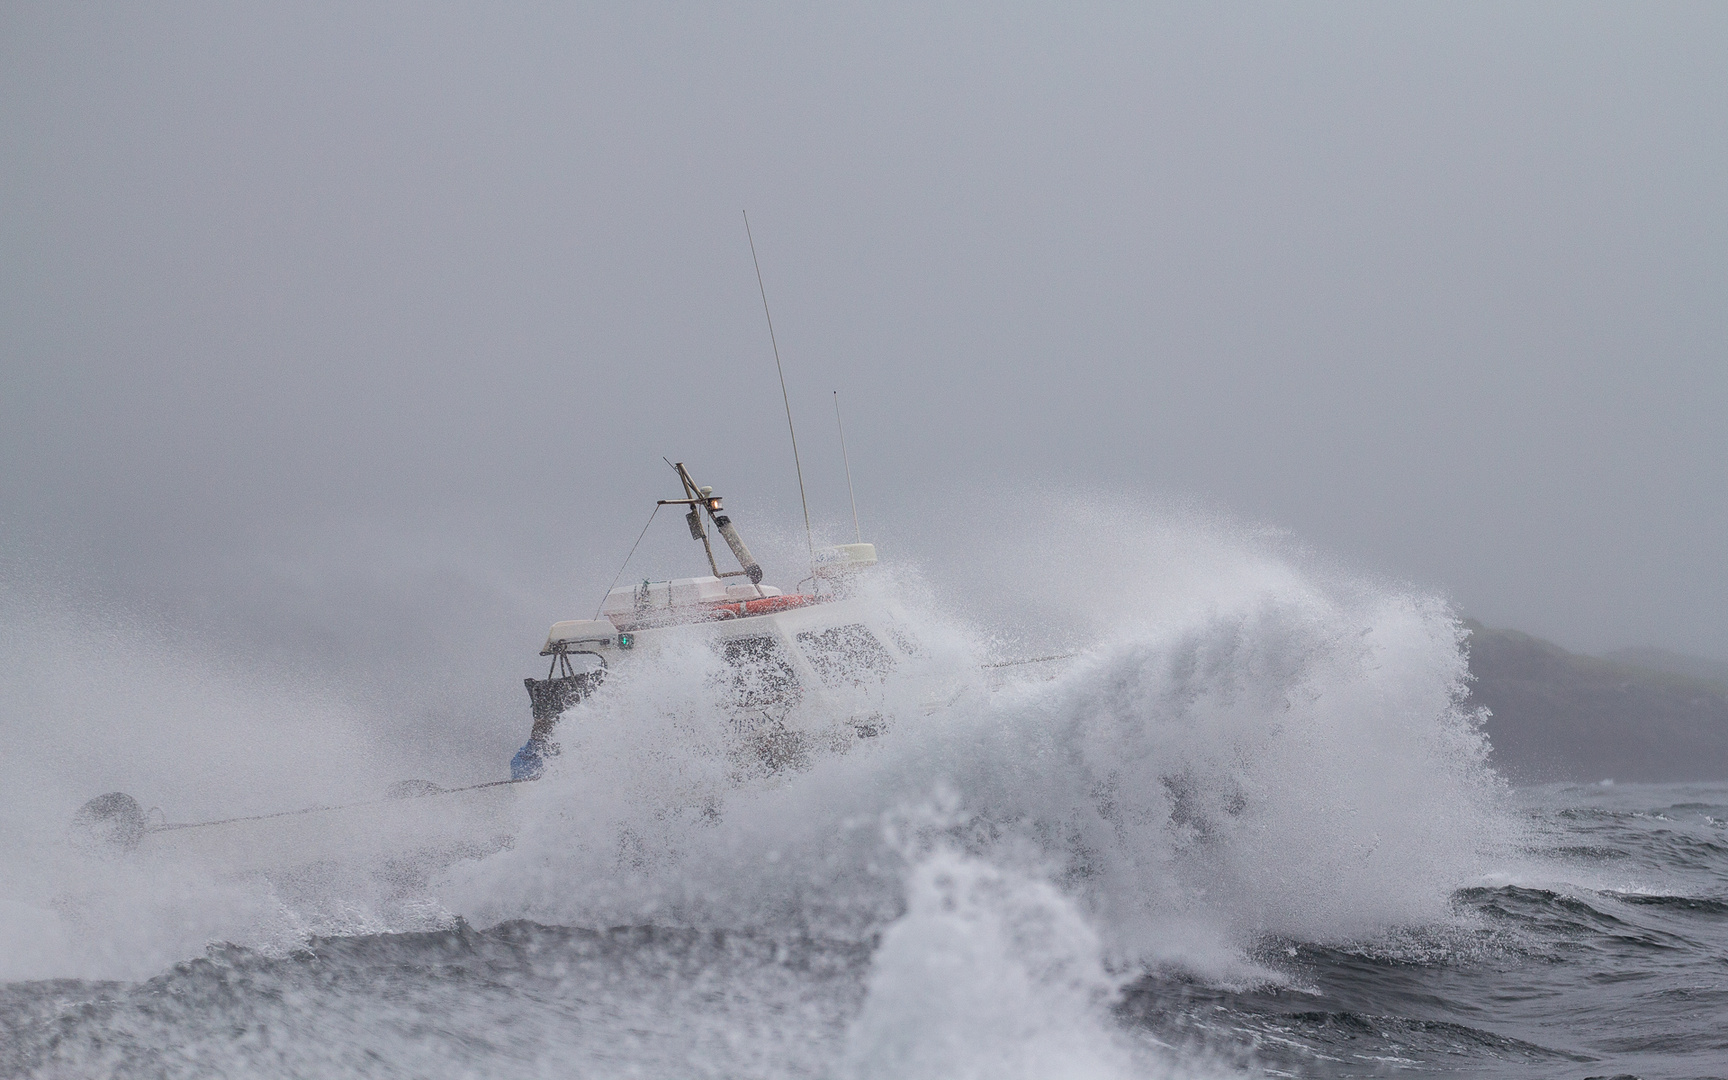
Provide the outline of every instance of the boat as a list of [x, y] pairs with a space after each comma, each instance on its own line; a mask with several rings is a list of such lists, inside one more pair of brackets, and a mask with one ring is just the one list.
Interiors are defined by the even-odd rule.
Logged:
[[[811, 549], [810, 572], [789, 591], [770, 585], [712, 487], [698, 485], [684, 463], [673, 464], [683, 494], [655, 505], [683, 507], [691, 538], [701, 544], [710, 574], [640, 582], [608, 590], [594, 618], [557, 621], [549, 629], [538, 654], [549, 662], [545, 678], [525, 677], [531, 723], [529, 738], [511, 761], [509, 777], [451, 789], [418, 780], [402, 781], [375, 800], [197, 822], [172, 822], [125, 793], [111, 792], [90, 800], [76, 815], [74, 837], [85, 846], [151, 851], [173, 857], [209, 856], [238, 871], [332, 859], [397, 859], [410, 852], [423, 864], [484, 855], [508, 845], [516, 829], [520, 789], [542, 777], [559, 750], [559, 725], [577, 722], [581, 707], [623, 681], [612, 678], [630, 665], [693, 647], [707, 647], [718, 661], [708, 677], [717, 705], [727, 716], [739, 783], [771, 778], [877, 738], [898, 721], [883, 689], [891, 678], [928, 712], [953, 697], [891, 603], [868, 598], [860, 587], [878, 558], [873, 544], [861, 542]], [[715, 536], [724, 541], [738, 567], [723, 571], [716, 558]]]
[[[878, 563], [874, 545], [860, 542], [813, 549], [810, 573], [793, 592], [763, 582], [763, 573], [711, 487], [698, 486], [683, 463], [673, 464], [685, 494], [656, 504], [684, 506], [691, 537], [702, 544], [711, 573], [702, 576], [643, 581], [608, 591], [595, 619], [561, 621], [551, 626], [540, 654], [550, 660], [545, 679], [525, 678], [534, 722], [529, 739], [512, 761], [512, 779], [536, 778], [556, 745], [554, 734], [561, 715], [603, 688], [613, 665], [703, 639], [725, 665], [717, 694], [734, 727], [740, 756], [754, 756], [768, 772], [803, 766], [824, 752], [844, 752], [854, 743], [881, 735], [893, 719], [871, 690], [896, 675], [930, 682], [922, 651], [891, 604], [858, 596], [859, 576]], [[720, 570], [709, 529], [727, 543], [739, 569]]]

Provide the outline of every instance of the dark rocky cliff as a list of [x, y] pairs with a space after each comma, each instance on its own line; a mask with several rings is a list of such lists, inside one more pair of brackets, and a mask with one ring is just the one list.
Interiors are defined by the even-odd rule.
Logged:
[[1514, 781], [1590, 780], [1663, 781], [1728, 779], [1728, 688], [1717, 682], [1614, 659], [1603, 659], [1571, 653], [1549, 642], [1516, 631], [1487, 629], [1470, 621], [1470, 668], [1473, 675], [1472, 704], [1486, 705], [1493, 714], [1487, 725], [1495, 766]]

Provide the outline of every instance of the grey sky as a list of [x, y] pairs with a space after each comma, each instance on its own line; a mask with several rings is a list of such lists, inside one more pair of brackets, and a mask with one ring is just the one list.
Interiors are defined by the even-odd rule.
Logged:
[[278, 5], [11, 5], [0, 13], [0, 538], [28, 561], [191, 622], [245, 610], [348, 651], [354, 626], [392, 623], [412, 592], [501, 657], [464, 675], [512, 682], [516, 626], [591, 603], [668, 480], [663, 453], [793, 529], [797, 511], [779, 397], [739, 212], [750, 209], [822, 522], [847, 521], [828, 392], [841, 389], [866, 525], [935, 560], [948, 536], [926, 510], [958, 488], [1039, 486], [1188, 497], [1275, 526], [1365, 569], [1446, 593], [1476, 616], [1593, 650], [1639, 644], [1728, 657], [1728, 63], [1728, 9], [1715, 5], [1392, 5], [841, 7]]

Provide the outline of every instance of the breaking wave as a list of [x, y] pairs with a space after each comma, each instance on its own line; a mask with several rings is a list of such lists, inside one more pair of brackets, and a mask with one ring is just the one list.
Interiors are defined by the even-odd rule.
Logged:
[[[230, 891], [222, 919], [190, 920], [242, 945], [290, 949], [307, 934], [426, 930], [440, 926], [654, 927], [873, 949], [861, 1001], [835, 1046], [834, 1073], [845, 1076], [1049, 1075], [1127, 1075], [1178, 1068], [1168, 1049], [1130, 1041], [1111, 1017], [1123, 987], [1148, 972], [1175, 972], [1216, 985], [1252, 985], [1282, 978], [1254, 958], [1268, 937], [1333, 943], [1454, 918], [1451, 898], [1506, 855], [1514, 838], [1478, 719], [1462, 706], [1466, 673], [1457, 618], [1434, 597], [1326, 572], [1266, 538], [1193, 519], [1129, 523], [1137, 545], [1094, 574], [1076, 557], [1062, 590], [1039, 597], [1063, 637], [1083, 644], [1067, 661], [984, 670], [1008, 659], [1000, 638], [971, 629], [983, 620], [942, 616], [925, 589], [884, 578], [873, 586], [918, 639], [929, 678], [889, 682], [878, 706], [895, 721], [845, 752], [740, 782], [726, 715], [712, 705], [706, 649], [645, 655], [562, 721], [562, 753], [523, 795], [523, 825], [510, 848], [403, 887], [411, 894], [378, 901], [339, 876], [298, 892], [275, 882], [151, 896], [150, 919], [186, 918], [173, 907]], [[55, 934], [136, 932], [84, 905], [7, 921], [52, 968]], [[1060, 535], [1039, 541], [1040, 559], [1067, 542]]]
[[1457, 622], [1443, 603], [1420, 595], [1315, 581], [1287, 563], [1239, 544], [1238, 588], [1174, 619], [1149, 594], [1143, 619], [1098, 641], [1055, 677], [1033, 675], [989, 693], [976, 672], [988, 648], [953, 625], [926, 617], [917, 627], [951, 675], [945, 702], [931, 708], [914, 685], [890, 705], [899, 721], [879, 738], [807, 769], [741, 788], [729, 784], [725, 717], [707, 705], [700, 655], [671, 655], [565, 719], [564, 754], [530, 794], [529, 825], [513, 850], [462, 870], [446, 895], [470, 918], [606, 924], [666, 919], [694, 924], [771, 925], [792, 917], [825, 933], [871, 933], [904, 909], [908, 877], [940, 845], [1055, 885], [1085, 911], [1113, 965], [1171, 961], [1207, 965], [1234, 956], [1257, 934], [1335, 940], [1444, 916], [1452, 889], [1470, 882], [1506, 837], [1478, 720], [1460, 705], [1466, 674]]

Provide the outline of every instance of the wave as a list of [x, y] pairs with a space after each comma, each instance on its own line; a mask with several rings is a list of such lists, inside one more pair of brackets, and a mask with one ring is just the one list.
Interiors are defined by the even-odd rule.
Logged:
[[1728, 916], [1728, 900], [1723, 899], [1614, 891], [1606, 891], [1602, 894], [1623, 903], [1644, 907], [1652, 907], [1692, 914], [1715, 916]]
[[[993, 690], [979, 672], [1004, 638], [974, 611], [964, 620], [889, 576], [877, 583], [947, 688], [933, 707], [924, 681], [885, 684], [879, 706], [896, 721], [877, 736], [799, 771], [761, 772], [741, 784], [728, 715], [713, 705], [706, 649], [641, 657], [564, 720], [562, 753], [523, 795], [525, 824], [509, 850], [459, 865], [401, 896], [375, 896], [344, 877], [234, 885], [218, 915], [196, 909], [211, 892], [148, 893], [131, 867], [98, 910], [61, 906], [53, 917], [76, 930], [149, 935], [118, 917], [133, 887], [153, 897], [146, 921], [184, 921], [261, 952], [276, 972], [296, 971], [295, 948], [317, 932], [431, 931], [430, 941], [464, 940], [458, 919], [500, 949], [516, 927], [652, 928], [654, 956], [682, 941], [823, 942], [822, 956], [872, 959], [824, 1016], [846, 1018], [825, 1051], [843, 1076], [1013, 1074], [1014, 1062], [1059, 1063], [1078, 1076], [1212, 1068], [1123, 1036], [1112, 1013], [1135, 980], [1160, 971], [1223, 987], [1279, 986], [1289, 978], [1258, 949], [1268, 938], [1340, 943], [1458, 918], [1452, 897], [1514, 851], [1521, 826], [1504, 810], [1504, 786], [1488, 767], [1479, 717], [1463, 707], [1466, 673], [1457, 618], [1438, 598], [1319, 571], [1260, 537], [1202, 521], [1116, 523], [1138, 541], [1090, 577], [1083, 557], [1061, 558], [1068, 575], [1032, 599], [1072, 615], [1095, 599], [1083, 650], [1056, 676], [1030, 675]], [[1040, 567], [1063, 548], [1061, 536], [1028, 540]], [[398, 959], [380, 962], [404, 981], [421, 977]], [[325, 957], [364, 946], [312, 944]], [[720, 979], [730, 960], [691, 974]], [[751, 975], [779, 986], [773, 963]]]
[[[961, 692], [931, 716], [886, 691], [900, 722], [866, 746], [754, 788], [727, 785], [723, 721], [704, 703], [698, 656], [631, 674], [626, 693], [586, 711], [565, 738], [565, 752], [532, 793], [531, 825], [512, 850], [459, 870], [440, 898], [478, 923], [519, 918], [586, 927], [637, 923], [760, 930], [881, 944], [843, 1051], [844, 1075], [1014, 1075], [1009, 1062], [1068, 1062], [1077, 1076], [1213, 1067], [1204, 1053], [1145, 1063], [1162, 1052], [1122, 1038], [1112, 1012], [1124, 988], [1149, 971], [1174, 971], [1216, 986], [1282, 985], [1288, 977], [1257, 948], [1269, 936], [1338, 943], [1458, 918], [1453, 894], [1508, 856], [1520, 829], [1503, 810], [1503, 785], [1488, 767], [1478, 718], [1462, 707], [1465, 671], [1456, 619], [1435, 598], [1313, 575], [1243, 542], [1228, 582], [1204, 604], [1170, 603], [1146, 584], [1139, 618], [1116, 624], [1055, 678], [1030, 678], [989, 694], [963, 674], [990, 657], [986, 638], [927, 611], [909, 625], [951, 669]], [[1188, 538], [1215, 567], [1228, 538], [1205, 532]]]

